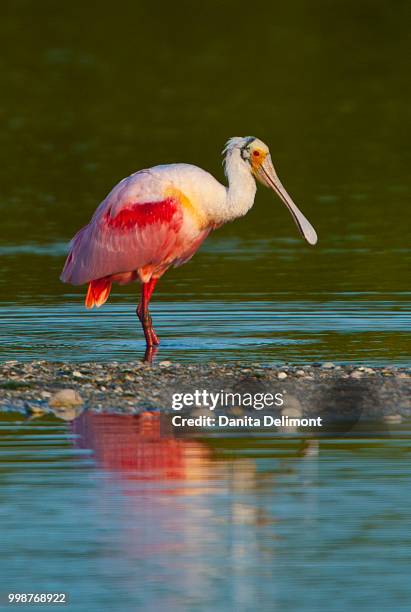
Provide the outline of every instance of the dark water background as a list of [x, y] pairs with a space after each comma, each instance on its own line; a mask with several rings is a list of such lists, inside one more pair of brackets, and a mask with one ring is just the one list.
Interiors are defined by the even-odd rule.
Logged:
[[313, 249], [302, 242], [284, 206], [263, 188], [259, 188], [255, 206], [246, 217], [217, 231], [189, 264], [166, 275], [154, 299], [153, 313], [162, 341], [161, 357], [189, 360], [248, 359], [270, 362], [319, 360], [408, 363], [410, 353], [405, 333], [410, 329], [410, 93], [410, 39], [411, 3], [399, 0], [394, 5], [382, 0], [301, 0], [254, 4], [237, 2], [178, 3], [106, 2], [95, 3], [20, 0], [2, 3], [0, 23], [1, 122], [0, 139], [0, 282], [1, 358], [128, 359], [143, 351], [142, 336], [133, 317], [138, 285], [116, 288], [110, 301], [100, 313], [83, 311], [84, 291], [58, 282], [67, 243], [78, 228], [87, 223], [94, 209], [116, 182], [136, 169], [159, 163], [186, 161], [200, 165], [222, 179], [220, 151], [229, 136], [255, 134], [268, 143], [282, 181], [319, 232], [319, 244]]
[[[395, 434], [386, 430], [383, 438], [373, 435], [314, 441], [294, 434], [277, 438], [222, 436], [194, 440], [156, 437], [155, 432], [139, 424], [139, 417], [84, 414], [69, 424], [50, 417], [28, 421], [16, 415], [2, 416], [0, 427], [0, 503], [2, 561], [0, 596], [5, 605], [7, 592], [52, 592], [68, 594], [69, 605], [49, 608], [81, 611], [234, 610], [263, 610], [344, 612], [348, 610], [409, 610], [411, 546], [409, 531], [411, 498], [409, 424], [404, 423]], [[45, 607], [20, 605], [13, 608], [41, 610]]]

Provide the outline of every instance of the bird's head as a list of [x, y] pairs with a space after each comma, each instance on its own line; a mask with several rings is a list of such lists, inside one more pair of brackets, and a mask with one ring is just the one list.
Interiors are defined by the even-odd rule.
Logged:
[[229, 139], [224, 150], [226, 159], [235, 153], [248, 170], [259, 182], [273, 190], [286, 205], [302, 235], [309, 244], [315, 245], [317, 241], [317, 234], [312, 226], [295, 204], [283, 186], [274, 168], [268, 146], [262, 141], [254, 137], [251, 136], [247, 137], [234, 137]]

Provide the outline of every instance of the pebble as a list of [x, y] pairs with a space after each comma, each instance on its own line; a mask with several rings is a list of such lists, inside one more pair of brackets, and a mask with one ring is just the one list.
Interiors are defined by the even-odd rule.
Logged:
[[335, 364], [332, 362], [326, 362], [322, 364], [322, 368], [325, 369], [333, 369], [335, 368]]
[[49, 406], [54, 408], [59, 407], [64, 407], [79, 406], [83, 404], [83, 400], [77, 391], [70, 389], [64, 389], [55, 393], [49, 400]]
[[356, 370], [350, 374], [350, 377], [354, 379], [361, 379], [363, 377], [363, 373], [360, 371]]
[[[290, 418], [300, 418], [303, 413], [298, 401], [297, 399], [292, 405], [284, 408], [281, 413], [283, 416], [287, 416]], [[299, 429], [294, 425], [288, 425], [282, 427], [282, 431], [291, 433], [296, 431]]]
[[43, 416], [45, 414], [45, 410], [40, 406], [31, 405], [27, 405], [26, 409], [29, 414], [34, 416], [37, 417]]
[[68, 421], [73, 421], [82, 412], [82, 408], [79, 406], [60, 406], [52, 408], [54, 415], [63, 420]]
[[303, 414], [303, 410], [300, 402], [296, 396], [292, 395], [288, 395], [285, 401], [285, 404], [281, 412], [283, 416], [284, 415], [291, 417], [299, 417]]
[[302, 410], [298, 408], [287, 408], [289, 409], [284, 409], [281, 414], [284, 416], [288, 416], [290, 418], [297, 418], [301, 417], [302, 413]]
[[166, 368], [171, 366], [173, 362], [165, 360], [160, 362], [159, 361], [159, 365], [160, 367], [164, 367]]
[[277, 374], [277, 378], [281, 380], [286, 379], [288, 376], [286, 372], [280, 372]]

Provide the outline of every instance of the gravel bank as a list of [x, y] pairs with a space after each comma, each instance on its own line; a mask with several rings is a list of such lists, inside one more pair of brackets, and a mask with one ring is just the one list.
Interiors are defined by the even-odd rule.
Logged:
[[[97, 411], [136, 414], [151, 409], [172, 412], [172, 394], [192, 393], [196, 390], [217, 393], [221, 391], [245, 394], [271, 393], [283, 395], [283, 406], [264, 407], [264, 412], [299, 414], [316, 416], [320, 414], [333, 417], [357, 416], [397, 418], [411, 416], [411, 368], [378, 368], [347, 366], [336, 366], [330, 363], [301, 366], [265, 367], [259, 364], [218, 364], [190, 365], [164, 361], [151, 365], [140, 362], [116, 363], [52, 363], [44, 361], [26, 362], [9, 361], [0, 364], [0, 410], [26, 413], [52, 412], [68, 419], [85, 408]], [[254, 407], [234, 405], [218, 405], [215, 413], [239, 415], [255, 413]], [[188, 411], [191, 415], [202, 408], [195, 402]]]

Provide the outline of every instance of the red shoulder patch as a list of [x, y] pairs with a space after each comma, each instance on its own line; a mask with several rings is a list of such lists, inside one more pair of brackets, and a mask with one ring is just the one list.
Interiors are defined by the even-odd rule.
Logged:
[[136, 225], [140, 228], [157, 223], [172, 223], [174, 217], [179, 210], [179, 204], [175, 199], [170, 197], [164, 200], [155, 202], [149, 202], [142, 204], [133, 204], [121, 210], [115, 217], [111, 217], [108, 210], [104, 216], [104, 220], [108, 227], [115, 229], [126, 230], [132, 229]]

